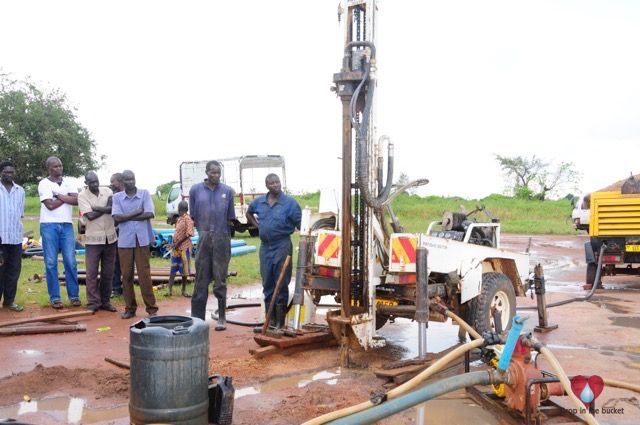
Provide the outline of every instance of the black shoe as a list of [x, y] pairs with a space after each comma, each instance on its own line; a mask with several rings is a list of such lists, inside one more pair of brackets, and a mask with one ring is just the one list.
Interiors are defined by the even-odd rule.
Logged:
[[94, 314], [98, 311], [98, 308], [89, 306], [87, 306], [87, 310], [91, 311], [93, 315]]
[[215, 327], [215, 331], [222, 331], [226, 330], [226, 299], [218, 299], [218, 323]]
[[136, 313], [131, 311], [126, 311], [119, 316], [123, 319], [128, 319], [132, 318], [136, 316]]
[[287, 304], [276, 304], [275, 308], [276, 324], [276, 329], [282, 329], [284, 328], [286, 313], [287, 315]]
[[103, 305], [99, 308], [102, 310], [104, 310], [112, 312], [116, 312], [117, 310], [117, 308], [111, 304], [109, 303]]
[[[269, 319], [268, 327], [275, 328], [276, 326], [276, 308], [275, 304], [274, 307], [271, 312], [271, 316], [270, 314]], [[269, 315], [270, 305], [265, 303], [265, 321], [267, 317]]]

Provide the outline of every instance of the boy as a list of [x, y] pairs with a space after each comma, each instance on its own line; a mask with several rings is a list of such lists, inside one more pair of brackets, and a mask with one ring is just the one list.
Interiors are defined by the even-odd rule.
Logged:
[[173, 239], [173, 246], [171, 260], [171, 267], [168, 288], [168, 295], [172, 296], [172, 289], [176, 273], [179, 272], [182, 276], [182, 296], [187, 297], [192, 296], [186, 292], [186, 288], [187, 278], [190, 273], [190, 258], [193, 247], [191, 239], [194, 235], [194, 225], [191, 218], [187, 213], [189, 204], [185, 201], [181, 201], [178, 206], [178, 211], [179, 217], [176, 223], [176, 228]]

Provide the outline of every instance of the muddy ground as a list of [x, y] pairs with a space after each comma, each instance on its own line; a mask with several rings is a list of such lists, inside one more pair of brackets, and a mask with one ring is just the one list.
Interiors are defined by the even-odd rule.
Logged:
[[[100, 311], [96, 315], [82, 317], [76, 320], [87, 325], [87, 332], [61, 334], [0, 337], [0, 418], [11, 417], [33, 424], [84, 423], [126, 424], [129, 389], [128, 371], [105, 361], [106, 356], [129, 362], [129, 326], [143, 318], [139, 309], [137, 319], [124, 321], [116, 314]], [[387, 347], [365, 353], [351, 352], [352, 368], [340, 369], [338, 350], [332, 347], [286, 355], [275, 354], [256, 360], [248, 352], [257, 347], [250, 327], [230, 325], [225, 332], [210, 331], [210, 372], [233, 377], [236, 393], [233, 424], [291, 424], [300, 423], [325, 413], [367, 400], [371, 395], [387, 391], [390, 384], [374, 376], [371, 370], [393, 360], [414, 358], [417, 354], [417, 330], [414, 323], [400, 320], [384, 326], [378, 334], [387, 340]], [[617, 276], [604, 278], [604, 289], [598, 290], [590, 302], [578, 302], [550, 310], [549, 322], [561, 325], [555, 331], [537, 335], [554, 353], [568, 374], [599, 375], [606, 378], [637, 383], [640, 379], [640, 276]], [[582, 287], [585, 271], [583, 256], [585, 236], [534, 236], [531, 240], [532, 266], [538, 262], [544, 266], [549, 302], [587, 294]], [[386, 423], [442, 423], [446, 419], [450, 423], [499, 423], [497, 419], [459, 393], [428, 403], [427, 408], [411, 409], [381, 422]], [[624, 390], [607, 387], [598, 399], [600, 406], [623, 408], [624, 412], [597, 416], [601, 423], [640, 423], [640, 395]], [[456, 344], [457, 326], [436, 323], [429, 326], [428, 346], [429, 352], [438, 352]], [[259, 284], [230, 288], [230, 304], [258, 302], [261, 296]], [[174, 299], [159, 302], [160, 315], [189, 315], [190, 300], [174, 295]], [[0, 322], [26, 317], [53, 314], [49, 307], [16, 313], [4, 310], [0, 311]], [[503, 235], [503, 247], [519, 251], [525, 250], [529, 243], [529, 236]], [[242, 308], [229, 313], [229, 318], [248, 322], [259, 321], [259, 308]], [[535, 312], [525, 312], [531, 316], [524, 330], [531, 330], [537, 323]], [[527, 297], [519, 297], [517, 305], [533, 305], [535, 301]], [[566, 407], [572, 407], [563, 396], [556, 401]], [[544, 359], [539, 361], [539, 367], [550, 370]], [[214, 308], [215, 304], [210, 296], [209, 308]]]

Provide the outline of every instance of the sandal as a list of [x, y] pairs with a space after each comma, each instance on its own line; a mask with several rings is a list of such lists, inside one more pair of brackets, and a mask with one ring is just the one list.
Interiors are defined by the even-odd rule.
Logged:
[[23, 311], [23, 306], [19, 305], [14, 303], [14, 304], [6, 306], [6, 308], [7, 308], [14, 311], [19, 312]]
[[80, 307], [81, 305], [81, 301], [78, 299], [75, 299], [71, 300], [71, 303], [73, 307]]
[[54, 300], [56, 301], [52, 301], [51, 306], [52, 304], [52, 308], [57, 309], [62, 309], [64, 307], [61, 301], [59, 300]]

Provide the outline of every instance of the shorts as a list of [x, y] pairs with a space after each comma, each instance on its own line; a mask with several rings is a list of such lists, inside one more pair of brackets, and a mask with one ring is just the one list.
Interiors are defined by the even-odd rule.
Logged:
[[189, 248], [186, 250], [174, 249], [171, 256], [171, 265], [170, 274], [179, 273], [186, 278], [191, 272], [190, 267], [190, 260], [191, 256]]

